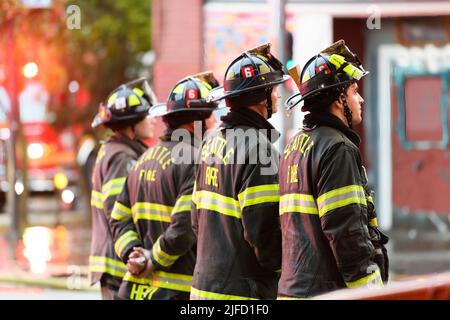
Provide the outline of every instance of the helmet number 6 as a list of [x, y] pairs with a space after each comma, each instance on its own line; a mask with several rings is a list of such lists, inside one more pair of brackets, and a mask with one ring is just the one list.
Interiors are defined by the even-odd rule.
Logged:
[[187, 96], [189, 100], [193, 99], [197, 99], [197, 91], [192, 89], [188, 89], [190, 90], [187, 90]]
[[253, 77], [254, 75], [254, 71], [253, 66], [246, 66], [248, 67], [243, 67], [241, 70], [241, 72], [243, 76], [243, 77], [247, 78], [249, 77]]

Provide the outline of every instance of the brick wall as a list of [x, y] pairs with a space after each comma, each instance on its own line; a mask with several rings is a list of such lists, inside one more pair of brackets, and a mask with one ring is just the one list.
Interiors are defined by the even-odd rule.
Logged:
[[160, 101], [165, 101], [170, 90], [175, 83], [184, 76], [202, 71], [203, 53], [203, 0], [152, 0], [152, 46], [156, 55], [156, 59], [153, 71], [153, 83], [154, 89]]

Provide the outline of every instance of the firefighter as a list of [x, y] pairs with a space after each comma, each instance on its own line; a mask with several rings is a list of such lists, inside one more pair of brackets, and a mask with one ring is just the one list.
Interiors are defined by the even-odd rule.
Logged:
[[[194, 178], [194, 162], [196, 151], [201, 143], [202, 135], [206, 130], [206, 120], [217, 106], [217, 102], [206, 102], [206, 98], [210, 90], [219, 85], [211, 72], [188, 76], [173, 87], [165, 105], [154, 106], [150, 112], [155, 116], [161, 116], [167, 129], [160, 142], [143, 154], [127, 179], [126, 186], [116, 202], [110, 221], [113, 230], [116, 252], [129, 269], [123, 280], [119, 293], [120, 298], [136, 300], [188, 300], [195, 261], [195, 236], [192, 229], [190, 216]], [[201, 122], [201, 128], [194, 126]]]
[[303, 122], [303, 129], [292, 138], [285, 148], [281, 157], [279, 178], [280, 182], [280, 217], [283, 241], [282, 270], [278, 291], [279, 299], [306, 298], [341, 288], [362, 286], [375, 287], [383, 286], [382, 282], [387, 280], [387, 255], [383, 245], [388, 241], [378, 230], [370, 192], [367, 187], [367, 179], [359, 151], [360, 139], [352, 127], [361, 123], [363, 99], [358, 92], [358, 81], [367, 74], [356, 55], [340, 40], [310, 59], [299, 75], [298, 66], [288, 70], [301, 92], [290, 97], [286, 102], [288, 110], [303, 101], [302, 111], [307, 112]]
[[122, 278], [127, 270], [125, 266], [115, 253], [109, 223], [109, 219], [116, 198], [122, 189], [126, 176], [140, 155], [148, 148], [141, 140], [152, 137], [153, 124], [149, 116], [149, 109], [155, 102], [155, 98], [145, 79], [140, 79], [121, 86], [116, 89], [109, 95], [106, 106], [100, 105], [99, 110], [92, 123], [92, 127], [104, 126], [112, 130], [113, 134], [101, 147], [98, 154], [93, 172], [92, 181], [93, 185], [91, 199], [92, 215], [93, 219], [91, 249], [89, 261], [92, 285], [100, 280], [102, 299], [112, 299], [116, 297]]
[[230, 112], [221, 118], [222, 125], [203, 141], [193, 196], [192, 224], [197, 236], [197, 260], [194, 272], [191, 299], [202, 300], [251, 299], [276, 299], [278, 274], [281, 263], [281, 239], [278, 214], [279, 204], [278, 167], [279, 155], [272, 144], [280, 135], [267, 120], [277, 109], [278, 94], [277, 86], [290, 78], [283, 71], [283, 64], [270, 53], [270, 43], [243, 53], [231, 63], [226, 71], [222, 93], [217, 89], [211, 92], [210, 97], [212, 101], [225, 100]]

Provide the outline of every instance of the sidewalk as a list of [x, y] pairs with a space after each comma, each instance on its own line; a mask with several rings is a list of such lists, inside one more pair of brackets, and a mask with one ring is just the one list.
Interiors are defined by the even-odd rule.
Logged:
[[427, 231], [423, 231], [416, 229], [409, 230], [396, 230], [389, 233], [390, 239], [388, 246], [388, 251], [390, 255], [390, 272], [394, 278], [400, 280], [411, 276], [450, 271], [450, 232]]

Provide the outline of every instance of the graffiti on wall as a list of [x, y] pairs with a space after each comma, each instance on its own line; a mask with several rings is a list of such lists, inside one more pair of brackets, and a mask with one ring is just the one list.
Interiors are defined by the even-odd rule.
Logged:
[[[213, 70], [218, 79], [223, 79], [224, 72], [232, 60], [236, 58], [241, 52], [264, 43], [269, 42], [270, 14], [265, 10], [257, 10], [250, 12], [245, 10], [241, 11], [231, 10], [229, 5], [225, 5], [219, 9], [217, 8], [204, 8], [207, 10], [205, 22], [205, 65], [208, 70]], [[286, 29], [291, 32], [293, 24], [293, 13], [287, 13], [286, 22]]]

